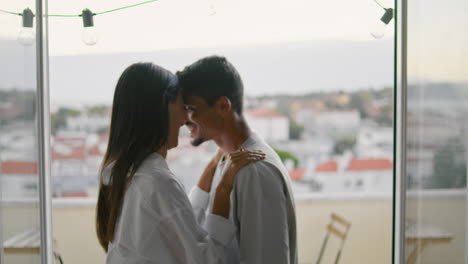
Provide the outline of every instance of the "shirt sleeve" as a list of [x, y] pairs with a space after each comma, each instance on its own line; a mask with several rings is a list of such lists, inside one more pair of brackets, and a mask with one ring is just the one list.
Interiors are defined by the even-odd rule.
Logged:
[[209, 193], [204, 191], [197, 186], [194, 186], [191, 190], [189, 194], [189, 199], [192, 205], [194, 213], [196, 219], [198, 224], [203, 225], [205, 221], [206, 212], [209, 202], [210, 195]]
[[[160, 263], [183, 263], [204, 264], [209, 263], [217, 264], [225, 263], [225, 248], [227, 244], [234, 236], [235, 228], [229, 220], [215, 215], [208, 215], [204, 228], [197, 223], [188, 196], [175, 183], [163, 187], [167, 190], [155, 192], [151, 195], [128, 207], [128, 211], [122, 211], [122, 217], [133, 219], [125, 222], [131, 225], [124, 227], [122, 235], [126, 239], [120, 239], [118, 244], [114, 245], [114, 253], [108, 253], [108, 263], [143, 263], [147, 264]], [[127, 262], [127, 259], [139, 259], [137, 262]], [[125, 261], [109, 262], [113, 259], [120, 259]], [[120, 255], [109, 258], [109, 254]]]
[[290, 259], [289, 230], [287, 214], [287, 200], [285, 192], [285, 187], [279, 171], [275, 168], [263, 162], [257, 162], [248, 165], [240, 170], [236, 179], [235, 193], [237, 202], [236, 208], [237, 221], [239, 221], [239, 231], [238, 235], [241, 261], [242, 264], [256, 264], [260, 263], [279, 264], [290, 264]]
[[[152, 257], [155, 261], [154, 263], [192, 263], [197, 264], [216, 263], [225, 263], [225, 247], [229, 241], [233, 238], [234, 232], [234, 228], [230, 222], [226, 219], [212, 215], [208, 215], [206, 223], [206, 230], [197, 224], [191, 208], [188, 208], [177, 211], [172, 215], [162, 220], [152, 234], [150, 241], [146, 244], [155, 246], [157, 254]], [[168, 255], [166, 260], [162, 261], [160, 255]]]

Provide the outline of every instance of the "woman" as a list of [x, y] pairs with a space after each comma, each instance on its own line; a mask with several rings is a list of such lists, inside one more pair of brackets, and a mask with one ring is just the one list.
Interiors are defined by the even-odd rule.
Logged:
[[[248, 151], [238, 152], [230, 156], [231, 160], [230, 165], [216, 191], [214, 207], [205, 230], [198, 225], [191, 205], [181, 185], [168, 168], [165, 158], [168, 150], [177, 146], [179, 129], [186, 121], [186, 114], [175, 75], [160, 67], [150, 63], [138, 63], [130, 66], [122, 73], [115, 90], [108, 146], [104, 159], [97, 208], [97, 217], [96, 221], [97, 235], [102, 246], [107, 253], [107, 263], [117, 264], [122, 263], [222, 263], [224, 258], [223, 249], [232, 237], [234, 232], [234, 226], [228, 221], [230, 201], [229, 195], [232, 189], [233, 177], [240, 168], [250, 162], [264, 158], [262, 154]], [[211, 163], [216, 162], [220, 155], [216, 155]]]

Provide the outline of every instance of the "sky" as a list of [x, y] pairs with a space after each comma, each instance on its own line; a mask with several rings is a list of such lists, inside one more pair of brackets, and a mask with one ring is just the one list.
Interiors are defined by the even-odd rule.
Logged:
[[203, 48], [134, 53], [103, 54], [99, 55], [94, 54], [75, 56], [55, 56], [50, 58], [50, 81], [51, 93], [55, 102], [59, 100], [68, 102], [79, 101], [109, 102], [112, 97], [116, 82], [118, 77], [127, 66], [138, 61], [149, 61], [159, 64], [173, 72], [183, 69], [187, 65], [202, 57], [214, 54], [225, 56], [238, 70], [243, 81], [246, 95], [251, 96], [281, 94], [297, 95], [311, 92], [326, 91], [347, 91], [371, 88], [391, 87], [393, 82], [393, 43], [390, 39], [367, 43], [344, 41], [317, 41], [292, 44], [276, 44], [242, 47]]
[[[380, 86], [392, 84], [393, 48], [387, 44], [392, 42], [394, 21], [391, 22], [383, 39], [377, 40], [370, 36], [370, 28], [382, 17], [383, 11], [373, 0], [212, 0], [160, 0], [149, 4], [111, 13], [94, 16], [95, 27], [99, 40], [95, 46], [84, 45], [82, 41], [82, 22], [80, 18], [49, 18], [49, 52], [52, 58], [66, 58], [51, 61], [51, 79], [56, 80], [57, 69], [67, 67], [68, 58], [90, 55], [115, 54], [154, 54], [155, 58], [164, 57], [164, 63], [173, 71], [190, 62], [196, 57], [178, 58], [174, 60], [160, 52], [180, 51], [176, 54], [185, 54], [183, 50], [223, 51], [229, 52], [232, 48], [241, 50], [245, 47], [249, 52], [231, 57], [242, 66], [240, 70], [248, 83], [261, 85], [256, 69], [251, 65], [260, 65], [253, 60], [258, 59], [253, 51], [272, 45], [284, 45], [284, 49], [278, 47], [276, 56], [271, 61], [280, 62], [280, 52], [287, 52], [292, 45], [304, 43], [312, 48], [318, 43], [320, 50], [309, 53], [309, 58], [299, 58], [297, 54], [292, 54], [287, 61], [294, 66], [298, 57], [297, 67], [317, 69], [314, 73], [322, 75], [320, 82], [317, 78], [298, 80], [305, 82], [304, 89], [314, 86], [325, 89], [348, 89], [340, 81], [348, 83], [356, 82], [353, 87]], [[409, 30], [409, 76], [412, 81], [468, 82], [468, 34], [464, 34], [468, 25], [465, 12], [468, 8], [468, 0], [441, 1], [433, 0], [410, 1], [409, 8], [410, 19]], [[49, 14], [79, 14], [84, 7], [99, 12], [141, 2], [137, 0], [48, 0]], [[0, 39], [16, 39], [20, 28], [20, 17], [0, 13]], [[0, 9], [19, 12], [26, 7], [34, 8], [34, 0], [11, 0], [0, 3]], [[356, 54], [346, 54], [348, 43], [361, 44], [362, 50], [349, 49]], [[276, 87], [275, 92], [290, 92], [291, 88], [286, 85]], [[326, 43], [342, 44], [342, 48], [327, 49]], [[393, 1], [379, 0], [385, 7], [393, 7]], [[59, 78], [82, 78], [71, 72]], [[121, 61], [127, 63], [140, 55], [133, 55]], [[110, 74], [117, 75], [121, 69], [117, 66]], [[372, 68], [387, 76], [372, 74]], [[252, 61], [240, 59], [248, 53]], [[294, 78], [293, 66], [286, 70]], [[360, 62], [367, 63], [359, 73]], [[348, 80], [333, 77], [349, 75]], [[335, 73], [333, 64], [337, 66], [341, 72]], [[377, 47], [386, 42], [384, 51]], [[83, 67], [75, 69], [84, 75]], [[28, 65], [29, 61], [15, 63]], [[327, 67], [319, 68], [325, 62]], [[265, 91], [257, 88], [260, 94]], [[61, 92], [65, 96], [69, 92]], [[108, 98], [108, 93], [102, 97]], [[380, 82], [372, 79], [379, 78]]]

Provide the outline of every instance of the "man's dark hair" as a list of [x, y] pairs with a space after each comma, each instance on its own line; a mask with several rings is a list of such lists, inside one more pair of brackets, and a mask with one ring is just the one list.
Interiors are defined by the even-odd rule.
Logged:
[[237, 114], [242, 115], [243, 105], [243, 84], [239, 74], [235, 68], [225, 57], [217, 56], [210, 56], [201, 59], [186, 67], [181, 71], [177, 72], [179, 83], [186, 94], [204, 98], [209, 106], [213, 105], [220, 96], [225, 96], [231, 101], [233, 109]]

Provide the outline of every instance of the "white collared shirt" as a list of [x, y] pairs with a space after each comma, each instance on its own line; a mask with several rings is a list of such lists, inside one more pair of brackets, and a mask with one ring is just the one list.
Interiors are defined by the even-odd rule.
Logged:
[[[227, 245], [226, 263], [233, 264], [297, 264], [296, 221], [294, 203], [288, 173], [275, 151], [270, 147], [256, 134], [252, 134], [241, 147], [251, 150], [261, 150], [267, 155], [265, 160], [248, 164], [237, 173], [231, 195], [231, 206], [230, 219], [237, 229], [235, 238]], [[194, 206], [197, 222], [206, 223], [206, 213], [211, 211], [215, 195], [211, 195], [195, 186], [191, 191], [189, 196]], [[219, 162], [213, 181], [211, 190], [212, 194], [223, 176], [224, 162]]]
[[[165, 160], [161, 155], [154, 153], [146, 158], [135, 174], [125, 194], [122, 210], [116, 226], [114, 239], [109, 245], [106, 263], [113, 264], [144, 264], [161, 263], [166, 264], [179, 263], [183, 264], [190, 263], [198, 264], [217, 263], [225, 263], [225, 246], [233, 239], [235, 228], [226, 218], [209, 214], [203, 228], [197, 223], [192, 206], [182, 186], [169, 169]], [[112, 164], [103, 170], [103, 183], [109, 185], [112, 166]]]

